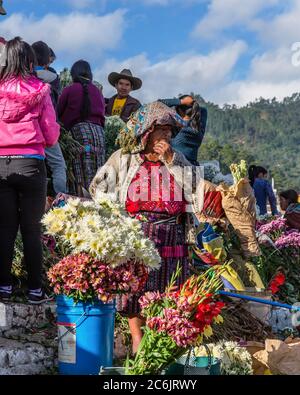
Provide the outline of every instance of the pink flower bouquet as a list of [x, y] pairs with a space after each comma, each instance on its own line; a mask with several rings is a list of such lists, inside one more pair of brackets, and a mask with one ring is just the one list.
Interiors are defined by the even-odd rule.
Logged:
[[50, 282], [54, 289], [54, 293], [58, 295], [63, 294], [74, 299], [75, 302], [81, 301], [86, 302], [98, 299], [104, 302], [109, 302], [118, 294], [126, 293], [128, 295], [134, 294], [138, 292], [143, 288], [148, 276], [148, 271], [144, 265], [137, 265], [131, 262], [122, 265], [115, 268], [113, 268], [91, 257], [88, 254], [82, 253], [75, 255], [70, 255], [64, 258], [49, 270], [48, 275]]
[[144, 335], [134, 360], [126, 360], [126, 370], [127, 374], [143, 375], [144, 374], [157, 374], [186, 352], [187, 348], [202, 344], [203, 337], [210, 337], [213, 333], [212, 324], [223, 323], [220, 313], [225, 304], [215, 300], [218, 289], [222, 286], [220, 278], [223, 268], [212, 268], [208, 272], [198, 276], [192, 276], [182, 285], [178, 291], [173, 290], [176, 278], [180, 273], [180, 269], [178, 268], [164, 294], [157, 292], [149, 292], [140, 298], [139, 302], [142, 309], [142, 315], [146, 320], [146, 325], [144, 328]]

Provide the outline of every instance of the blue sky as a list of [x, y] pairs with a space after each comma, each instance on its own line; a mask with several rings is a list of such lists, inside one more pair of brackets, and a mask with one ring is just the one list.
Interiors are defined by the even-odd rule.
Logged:
[[0, 35], [10, 38], [18, 34], [30, 43], [39, 40], [45, 41], [53, 48], [57, 55], [55, 66], [58, 70], [65, 66], [70, 67], [74, 61], [84, 58], [92, 64], [95, 78], [104, 85], [104, 92], [107, 97], [114, 92], [106, 80], [110, 71], [119, 71], [123, 68], [130, 68], [134, 74], [142, 78], [144, 83], [140, 91], [135, 92], [135, 96], [146, 102], [161, 97], [173, 97], [181, 93], [198, 92], [206, 99], [219, 104], [232, 103], [243, 105], [260, 97], [270, 98], [275, 97], [282, 98], [300, 90], [300, 67], [292, 63], [292, 44], [300, 41], [300, 32], [298, 27], [300, 18], [300, 0], [250, 0], [246, 1], [238, 0], [3, 0], [8, 15], [0, 18]]

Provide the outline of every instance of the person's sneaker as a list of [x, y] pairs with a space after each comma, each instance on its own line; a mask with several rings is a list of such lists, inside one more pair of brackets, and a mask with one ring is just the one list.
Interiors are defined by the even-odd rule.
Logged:
[[54, 299], [52, 296], [49, 296], [42, 290], [39, 292], [29, 290], [28, 295], [28, 302], [32, 304], [40, 304], [51, 301]]
[[0, 290], [0, 302], [2, 301], [6, 302], [4, 301], [10, 301], [12, 294], [12, 292], [10, 291]]

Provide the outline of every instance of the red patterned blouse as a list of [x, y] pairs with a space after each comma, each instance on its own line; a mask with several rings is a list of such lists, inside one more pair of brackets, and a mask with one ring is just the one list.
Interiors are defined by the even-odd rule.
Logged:
[[186, 204], [184, 197], [182, 188], [178, 184], [162, 162], [153, 162], [146, 160], [140, 167], [137, 173], [131, 183], [128, 192], [126, 204], [126, 208], [129, 213], [134, 214], [143, 211], [161, 213], [166, 213], [172, 216], [178, 215], [185, 212]]

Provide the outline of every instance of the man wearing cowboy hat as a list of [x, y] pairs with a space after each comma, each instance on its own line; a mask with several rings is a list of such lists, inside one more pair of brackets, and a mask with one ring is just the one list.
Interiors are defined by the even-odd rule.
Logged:
[[130, 70], [124, 68], [120, 73], [114, 72], [110, 73], [108, 77], [109, 83], [116, 88], [117, 94], [110, 98], [105, 100], [106, 102], [106, 116], [118, 115], [124, 122], [127, 122], [131, 114], [138, 110], [141, 104], [138, 100], [134, 98], [129, 95], [132, 90], [136, 90], [140, 89], [142, 85], [142, 81], [138, 78], [133, 76]]
[[5, 10], [3, 7], [3, 0], [0, 0], [0, 15], [6, 15], [6, 11]]

